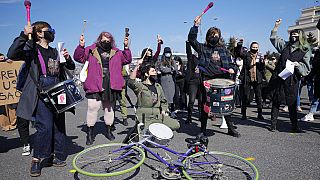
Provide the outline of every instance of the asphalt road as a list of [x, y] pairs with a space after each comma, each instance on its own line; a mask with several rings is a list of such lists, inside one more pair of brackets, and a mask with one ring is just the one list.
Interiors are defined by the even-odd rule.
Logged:
[[[253, 162], [259, 170], [261, 179], [282, 180], [286, 179], [290, 180], [307, 179], [320, 180], [320, 175], [320, 119], [319, 115], [315, 116], [316, 120], [313, 122], [301, 122], [300, 124], [305, 133], [299, 134], [290, 133], [291, 125], [288, 117], [288, 113], [281, 112], [278, 126], [279, 132], [271, 133], [266, 129], [266, 125], [270, 122], [270, 108], [263, 111], [265, 119], [263, 121], [256, 119], [257, 113], [257, 109], [252, 107], [248, 109], [248, 120], [244, 121], [241, 120], [240, 109], [235, 110], [234, 115], [235, 121], [242, 136], [239, 138], [232, 137], [227, 135], [227, 129], [219, 129], [220, 120], [208, 122], [209, 148], [211, 150], [228, 152], [236, 154], [246, 158], [251, 158]], [[67, 152], [68, 156], [67, 160], [68, 166], [61, 168], [53, 167], [43, 168], [41, 176], [36, 179], [54, 179], [60, 180], [73, 179], [87, 180], [91, 178], [74, 172], [71, 162], [75, 154], [86, 148], [85, 141], [86, 134], [83, 130], [87, 108], [86, 99], [76, 107], [76, 115], [67, 112]], [[6, 180], [31, 179], [35, 179], [29, 176], [29, 170], [32, 156], [21, 156], [22, 147], [17, 130], [8, 132], [0, 131], [0, 179]], [[177, 117], [181, 125], [181, 129], [174, 133], [174, 137], [170, 143], [169, 147], [180, 152], [187, 150], [185, 138], [196, 135], [199, 131], [200, 123], [194, 118], [192, 125], [185, 125], [186, 113], [182, 113]], [[143, 165], [135, 171], [124, 176], [111, 178], [109, 179], [151, 179], [154, 172], [153, 168], [158, 167], [162, 167], [160, 163], [151, 158], [145, 160]], [[97, 135], [94, 145], [109, 143], [104, 135], [105, 127], [103, 121], [98, 121], [95, 128]], [[120, 142], [124, 138], [127, 127], [124, 127], [116, 118], [115, 142]], [[303, 90], [302, 99], [302, 104], [303, 112], [298, 114], [299, 118], [308, 112], [309, 106], [307, 103], [306, 92]], [[135, 103], [134, 95], [129, 89], [129, 94]], [[134, 120], [129, 120], [129, 126], [134, 126]], [[129, 107], [129, 114], [133, 117], [133, 110]], [[116, 112], [116, 116], [121, 118], [120, 112]], [[100, 110], [99, 117], [103, 116], [103, 111]], [[36, 131], [31, 127], [31, 133]]]

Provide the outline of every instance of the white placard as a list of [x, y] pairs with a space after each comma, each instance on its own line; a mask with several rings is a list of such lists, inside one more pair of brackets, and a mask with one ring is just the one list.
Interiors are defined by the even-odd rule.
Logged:
[[282, 78], [284, 80], [290, 76], [293, 75], [294, 71], [294, 63], [288, 59], [287, 59], [286, 63], [286, 67], [281, 73], [280, 72], [278, 76]]
[[59, 53], [60, 63], [65, 63], [66, 61], [66, 60], [63, 55], [64, 43], [65, 42], [58, 42], [58, 46], [57, 49]]
[[88, 70], [89, 61], [86, 61], [84, 64], [80, 73], [80, 80], [81, 82], [85, 82], [86, 78], [87, 78]]

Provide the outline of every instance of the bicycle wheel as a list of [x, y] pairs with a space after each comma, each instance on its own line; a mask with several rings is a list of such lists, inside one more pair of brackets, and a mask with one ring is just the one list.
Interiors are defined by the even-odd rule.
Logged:
[[187, 179], [205, 179], [203, 178], [222, 180], [228, 179], [229, 180], [244, 180], [242, 179], [251, 180], [258, 180], [259, 176], [259, 173], [257, 169], [252, 163], [237, 155], [229, 153], [215, 151], [205, 152], [201, 152], [188, 156], [183, 162], [185, 167], [182, 171], [184, 175]]
[[106, 144], [94, 146], [84, 150], [78, 153], [74, 158], [72, 164], [76, 171], [80, 173], [88, 176], [97, 177], [107, 177], [121, 175], [129, 172], [134, 170], [140, 166], [141, 166], [145, 159], [145, 153], [141, 148], [134, 146], [129, 147], [125, 148], [125, 146], [129, 146], [127, 144], [116, 143], [112, 144]]

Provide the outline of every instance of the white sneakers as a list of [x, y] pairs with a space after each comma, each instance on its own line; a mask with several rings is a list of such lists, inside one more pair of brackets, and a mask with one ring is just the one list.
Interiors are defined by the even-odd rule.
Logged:
[[284, 106], [282, 109], [282, 111], [286, 112], [290, 112], [288, 110], [288, 106]]
[[177, 116], [175, 112], [171, 112], [170, 117], [174, 119], [178, 117]]
[[[289, 106], [284, 106], [282, 109], [282, 111], [287, 112], [289, 112], [288, 107]], [[298, 105], [296, 109], [298, 112], [302, 112], [303, 111], [301, 107], [299, 106]]]
[[25, 156], [31, 155], [30, 154], [30, 145], [28, 144], [26, 145], [24, 145], [22, 155]]
[[304, 116], [304, 117], [299, 120], [303, 121], [307, 121], [306, 122], [310, 121], [314, 121], [314, 118], [312, 113], [308, 113], [308, 114]]
[[298, 112], [302, 112], [303, 111], [301, 107], [299, 106], [297, 106], [297, 110]]

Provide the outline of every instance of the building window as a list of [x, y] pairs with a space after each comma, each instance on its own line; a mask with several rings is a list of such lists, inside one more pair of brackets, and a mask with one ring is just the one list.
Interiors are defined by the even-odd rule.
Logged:
[[315, 12], [316, 17], [318, 15], [320, 15], [320, 10], [316, 11]]

